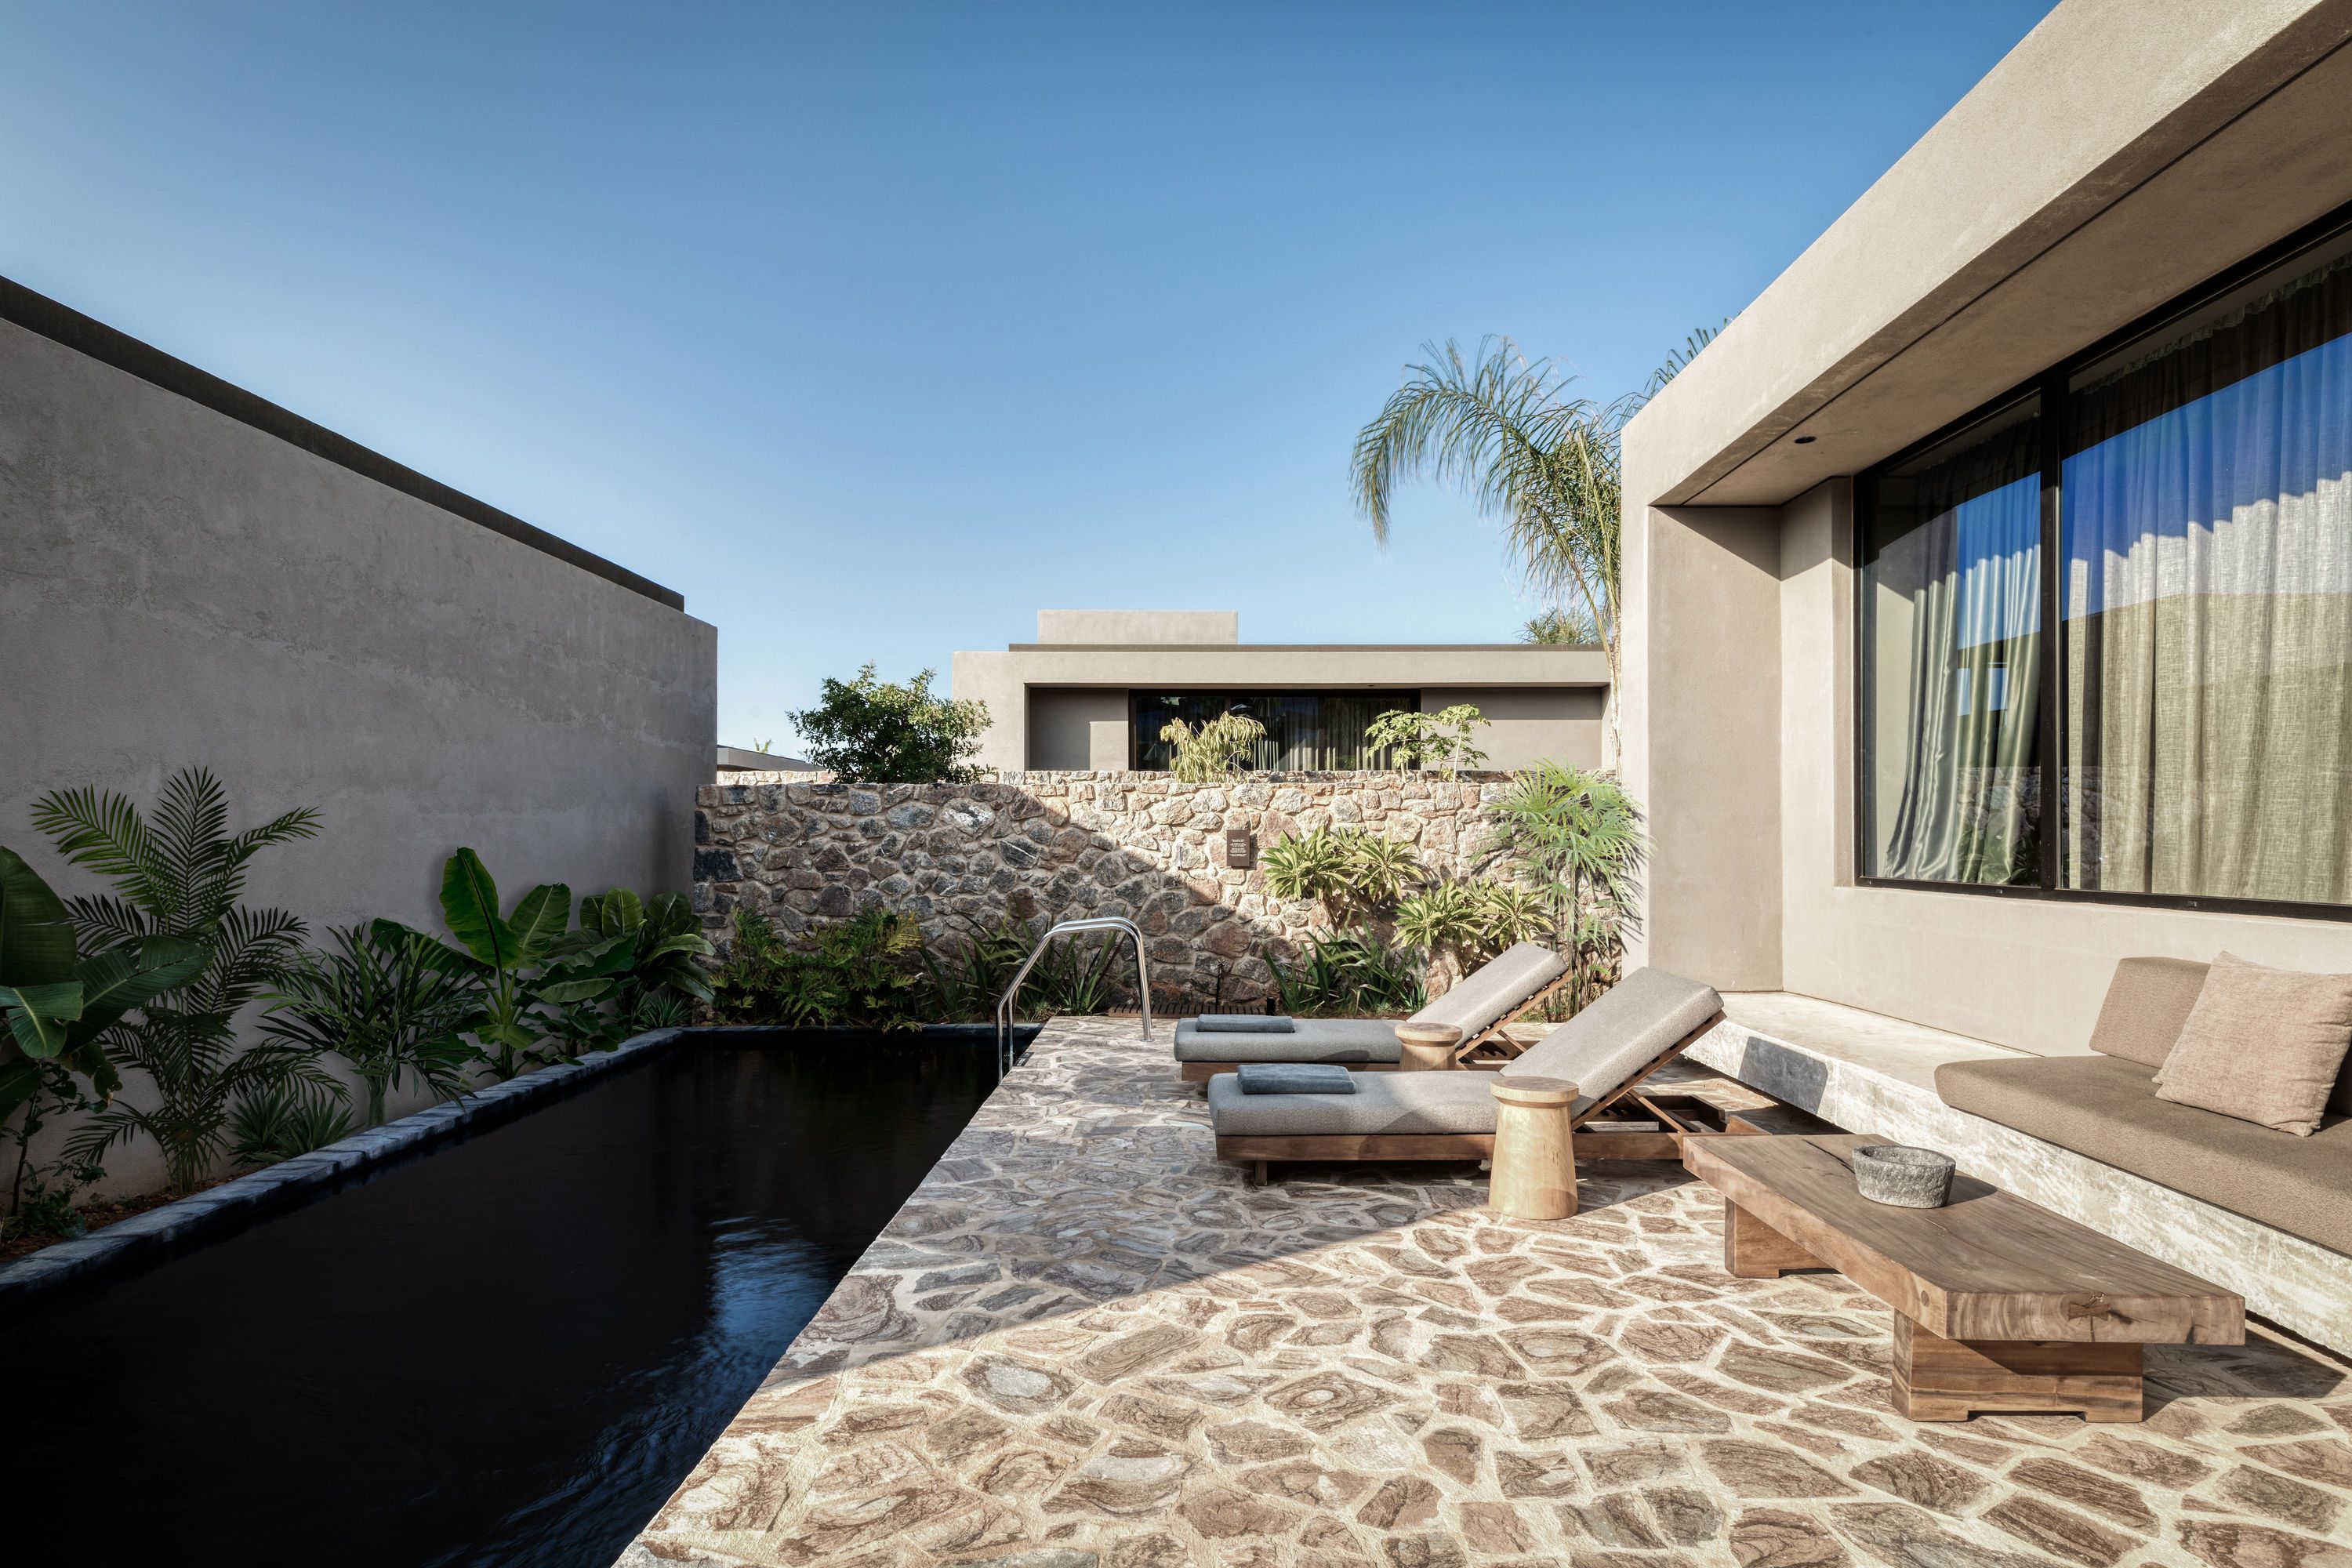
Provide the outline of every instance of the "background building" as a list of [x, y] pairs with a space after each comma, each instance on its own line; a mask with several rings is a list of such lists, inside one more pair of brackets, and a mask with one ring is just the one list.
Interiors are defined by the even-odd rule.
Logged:
[[1353, 769], [1371, 765], [1362, 746], [1363, 731], [1381, 711], [1394, 709], [1432, 712], [1467, 702], [1492, 721], [1476, 738], [1490, 768], [1513, 769], [1546, 758], [1587, 767], [1599, 765], [1608, 664], [1600, 648], [1524, 645], [1257, 645], [1240, 642], [1236, 611], [1039, 611], [1037, 642], [953, 655], [952, 694], [986, 701], [992, 721], [979, 760], [984, 765], [1010, 769], [1164, 770], [1167, 757], [1158, 734], [1169, 718], [1203, 719], [1239, 704], [1268, 728], [1256, 769]]

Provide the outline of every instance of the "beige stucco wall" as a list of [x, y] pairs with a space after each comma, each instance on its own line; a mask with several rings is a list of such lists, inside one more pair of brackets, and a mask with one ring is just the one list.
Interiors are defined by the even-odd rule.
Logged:
[[1040, 610], [1037, 614], [1037, 639], [1039, 643], [1083, 645], [1183, 644], [1234, 644], [1238, 639], [1238, 611]]
[[2209, 959], [2221, 950], [2293, 968], [2352, 971], [2352, 923], [1857, 887], [1853, 861], [1854, 679], [1850, 476], [2352, 198], [2352, 4], [2258, 0], [2226, 7], [2179, 0], [2066, 0], [1629, 426], [1625, 438], [1624, 777], [1648, 806], [1654, 838], [1647, 925], [1634, 955], [1736, 989], [1786, 989], [2048, 1055], [2081, 1051], [2116, 958], [2142, 952]]

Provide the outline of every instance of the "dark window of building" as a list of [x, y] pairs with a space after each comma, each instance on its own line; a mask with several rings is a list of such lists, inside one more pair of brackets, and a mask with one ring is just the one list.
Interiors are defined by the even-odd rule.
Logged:
[[1136, 769], [1164, 772], [1170, 764], [1170, 748], [1160, 734], [1170, 720], [1180, 719], [1196, 726], [1237, 707], [1265, 726], [1266, 731], [1248, 763], [1253, 771], [1330, 771], [1394, 766], [1384, 752], [1370, 752], [1364, 745], [1364, 733], [1378, 714], [1395, 710], [1418, 710], [1417, 691], [1281, 692], [1277, 691], [1136, 691], [1133, 695], [1131, 753]]
[[1870, 477], [1863, 500], [1863, 784], [1868, 829], [1863, 858], [1864, 874], [1885, 879], [2000, 885], [2039, 882], [2041, 426], [2037, 399], [2030, 396]]
[[2063, 483], [2063, 887], [2332, 905], [2352, 902], [2352, 235], [2268, 271], [2071, 375]]
[[2352, 907], [2352, 225], [2336, 223], [2255, 261], [2051, 373], [1990, 411], [1858, 481], [1858, 869], [1865, 879], [2021, 889], [2040, 896], [2341, 912]]

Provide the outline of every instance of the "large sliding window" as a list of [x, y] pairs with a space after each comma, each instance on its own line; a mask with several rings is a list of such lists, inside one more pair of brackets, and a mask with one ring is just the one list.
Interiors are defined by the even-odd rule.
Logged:
[[1248, 764], [1253, 771], [1345, 771], [1395, 766], [1386, 751], [1373, 751], [1363, 744], [1366, 730], [1382, 711], [1419, 710], [1417, 691], [1283, 692], [1279, 691], [1138, 691], [1132, 694], [1132, 765], [1142, 771], [1165, 771], [1170, 765], [1171, 747], [1159, 737], [1168, 721], [1178, 718], [1196, 727], [1226, 711], [1238, 709], [1264, 724], [1266, 732], [1255, 746]]
[[2064, 896], [2352, 911], [2352, 228], [2339, 228], [2175, 308], [2123, 341], [2105, 344], [1969, 425], [1864, 477], [1861, 489], [1861, 871], [1871, 879], [2006, 887]]

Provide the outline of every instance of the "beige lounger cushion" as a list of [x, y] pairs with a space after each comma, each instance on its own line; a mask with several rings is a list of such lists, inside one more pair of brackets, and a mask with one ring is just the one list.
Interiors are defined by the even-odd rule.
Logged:
[[1565, 1079], [1579, 1085], [1576, 1115], [1624, 1085], [1670, 1047], [1721, 1010], [1721, 999], [1712, 986], [1647, 966], [1626, 976], [1576, 1016], [1500, 1069], [1503, 1075]]
[[2352, 1120], [2328, 1117], [2315, 1135], [2305, 1138], [2158, 1099], [2147, 1066], [2107, 1056], [1948, 1062], [1936, 1069], [1936, 1088], [1946, 1103], [2339, 1252], [2352, 1253]]
[[1481, 1034], [1570, 971], [1567, 961], [1549, 948], [1525, 942], [1504, 951], [1412, 1016], [1412, 1022], [1450, 1025], [1462, 1028], [1465, 1039]]
[[1231, 1073], [1209, 1080], [1208, 1101], [1216, 1132], [1221, 1137], [1318, 1135], [1493, 1133], [1496, 1124], [1496, 1104], [1491, 1092], [1495, 1076], [1485, 1072], [1461, 1070], [1355, 1074], [1355, 1094], [1245, 1094]]
[[1234, 1033], [1198, 1030], [1190, 1019], [1180, 1021], [1175, 1029], [1174, 1057], [1177, 1061], [1249, 1062], [1391, 1063], [1401, 1061], [1401, 1047], [1391, 1022], [1385, 1020], [1299, 1018], [1290, 1033]]

